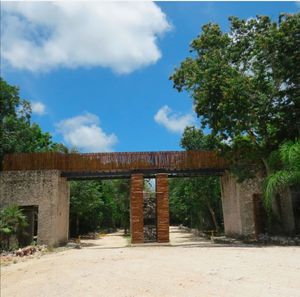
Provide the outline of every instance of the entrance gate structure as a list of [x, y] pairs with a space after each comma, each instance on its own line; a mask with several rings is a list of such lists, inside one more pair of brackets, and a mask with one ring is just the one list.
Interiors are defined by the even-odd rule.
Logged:
[[143, 191], [144, 187], [144, 178], [156, 178], [156, 212], [157, 242], [169, 242], [169, 206], [168, 177], [186, 177], [204, 175], [223, 175], [222, 180], [222, 197], [225, 231], [226, 235], [252, 235], [255, 228], [253, 220], [254, 214], [250, 214], [246, 210], [250, 205], [248, 200], [251, 199], [251, 187], [245, 193], [243, 185], [239, 186], [230, 174], [225, 174], [226, 166], [225, 161], [212, 151], [164, 151], [162, 152], [132, 152], [83, 154], [45, 153], [27, 153], [6, 155], [3, 162], [3, 170], [0, 176], [0, 198], [1, 206], [12, 204], [23, 206], [33, 206], [38, 208], [38, 242], [50, 245], [57, 245], [65, 243], [68, 239], [69, 209], [69, 180], [104, 179], [129, 178], [131, 182], [130, 201], [131, 243], [144, 243]]

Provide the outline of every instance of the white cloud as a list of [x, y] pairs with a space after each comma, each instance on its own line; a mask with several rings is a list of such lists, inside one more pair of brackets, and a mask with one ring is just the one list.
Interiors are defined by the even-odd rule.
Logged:
[[182, 133], [184, 130], [186, 126], [192, 125], [195, 121], [194, 117], [191, 113], [182, 115], [183, 114], [174, 113], [170, 107], [166, 105], [162, 106], [155, 115], [154, 118], [156, 122], [162, 125], [170, 131], [173, 132], [178, 133]]
[[104, 132], [100, 126], [100, 122], [99, 117], [93, 114], [88, 113], [63, 120], [56, 125], [57, 131], [63, 135], [64, 140], [67, 144], [86, 152], [101, 152], [112, 151], [114, 146], [117, 142], [117, 138], [114, 133], [109, 135]]
[[25, 69], [31, 71], [48, 71], [54, 68], [61, 67], [73, 68], [80, 67], [104, 67], [109, 68], [118, 73], [128, 73], [145, 66], [155, 63], [162, 56], [157, 44], [157, 37], [169, 30], [170, 26], [159, 6], [152, 2], [82, 2], [3, 2], [1, 15], [2, 19], [1, 40], [1, 46], [2, 58], [5, 63], [17, 69]]
[[39, 115], [44, 115], [46, 112], [46, 106], [41, 102], [32, 102], [31, 105], [32, 112]]

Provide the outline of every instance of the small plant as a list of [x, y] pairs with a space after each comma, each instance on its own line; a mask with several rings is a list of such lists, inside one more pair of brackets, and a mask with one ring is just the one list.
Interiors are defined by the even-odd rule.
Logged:
[[28, 225], [26, 218], [26, 217], [19, 208], [19, 207], [15, 205], [12, 205], [5, 207], [0, 210], [0, 242], [1, 250], [6, 249], [10, 249], [11, 247], [10, 243], [11, 237], [23, 231], [24, 227]]

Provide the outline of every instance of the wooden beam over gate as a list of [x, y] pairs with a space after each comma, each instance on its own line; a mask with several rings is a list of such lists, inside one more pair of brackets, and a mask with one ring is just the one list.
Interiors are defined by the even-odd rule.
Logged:
[[81, 154], [77, 153], [68, 154], [51, 152], [43, 153], [21, 153], [5, 155], [3, 163], [3, 171], [30, 170], [58, 170], [62, 171], [63, 175], [72, 179], [101, 177], [105, 178], [116, 177], [125, 178], [134, 173], [142, 173], [150, 176], [157, 173], [180, 174], [188, 176], [192, 175], [207, 174], [220, 174], [227, 168], [225, 160], [212, 151], [163, 151], [159, 152], [125, 152], [103, 153], [86, 153]]

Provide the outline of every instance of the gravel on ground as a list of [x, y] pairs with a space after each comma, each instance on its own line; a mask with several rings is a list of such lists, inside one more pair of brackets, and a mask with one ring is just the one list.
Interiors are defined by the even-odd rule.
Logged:
[[300, 247], [292, 247], [260, 246], [250, 245], [228, 245], [214, 244], [206, 239], [195, 237], [190, 233], [172, 226], [170, 232], [171, 240], [170, 245], [149, 244], [141, 246], [129, 246], [127, 238], [123, 237], [120, 231], [95, 240], [85, 240], [82, 249], [69, 249], [59, 252], [49, 253], [39, 258], [35, 258], [7, 266], [1, 267], [1, 297], [40, 297], [71, 296], [136, 297], [203, 297], [215, 296], [220, 297], [272, 297], [300, 297]]

